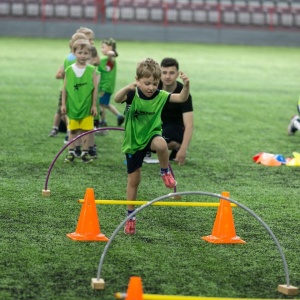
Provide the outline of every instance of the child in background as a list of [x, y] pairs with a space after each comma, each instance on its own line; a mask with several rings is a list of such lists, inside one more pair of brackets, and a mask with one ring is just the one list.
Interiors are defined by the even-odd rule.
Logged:
[[[291, 119], [287, 129], [288, 135], [293, 135], [298, 131], [300, 130], [300, 119], [299, 115], [294, 115]], [[300, 96], [297, 105], [297, 109], [299, 114], [300, 114]]]
[[[97, 67], [100, 61], [96, 48], [93, 46], [95, 37], [94, 32], [90, 29], [86, 27], [80, 27], [76, 32], [71, 38], [69, 42], [70, 52], [65, 59], [62, 65], [57, 72], [56, 77], [57, 79], [64, 79], [64, 76], [66, 68], [71, 65], [76, 61], [76, 57], [72, 52], [73, 43], [77, 40], [81, 39], [85, 39], [89, 41], [90, 45], [92, 45], [91, 52], [91, 59], [87, 62]], [[49, 136], [53, 137], [57, 135], [59, 123], [62, 117], [61, 114], [61, 91], [60, 93], [58, 107], [57, 111], [54, 117], [54, 122], [53, 127], [49, 135]], [[95, 142], [94, 133], [88, 134], [89, 144], [89, 153], [92, 158], [97, 158], [97, 154]], [[75, 157], [81, 158], [81, 143], [80, 139], [75, 141]], [[67, 135], [64, 142], [67, 143], [70, 137]], [[62, 81], [62, 87], [63, 85], [63, 80]]]
[[[61, 80], [61, 84], [60, 89], [59, 98], [57, 110], [54, 116], [53, 125], [51, 130], [49, 134], [49, 137], [56, 137], [59, 131], [59, 126], [62, 119], [65, 123], [66, 121], [64, 117], [62, 117], [61, 112], [61, 100], [63, 83], [65, 66], [66, 64], [68, 67], [67, 62], [72, 60], [72, 64], [75, 60], [75, 58], [72, 53], [73, 52], [70, 52], [66, 58], [63, 64], [59, 68], [56, 73], [56, 74], [55, 78]], [[82, 33], [76, 33], [74, 34], [73, 34], [70, 41], [69, 42], [69, 47], [71, 51], [72, 46], [73, 42], [79, 39], [86, 39], [86, 36]]]
[[[96, 134], [92, 133], [88, 135], [87, 134], [88, 140], [89, 150], [89, 154], [91, 158], [97, 158], [97, 154], [95, 142], [95, 135]], [[77, 33], [81, 33], [85, 35], [89, 42], [91, 46], [95, 45], [94, 44], [95, 37], [94, 32], [89, 28], [85, 27], [81, 27], [75, 32]], [[100, 62], [100, 60], [97, 52], [95, 48], [92, 47], [92, 49], [91, 57], [88, 62], [90, 64], [94, 66], [98, 66]], [[75, 141], [76, 148], [75, 146], [75, 156], [79, 158], [80, 158], [82, 153], [81, 148], [81, 143], [82, 143], [80, 139], [79, 139]], [[75, 59], [75, 57], [73, 61], [72, 63], [74, 63]], [[94, 52], [95, 55], [92, 54]]]
[[121, 126], [124, 121], [124, 117], [114, 106], [110, 104], [110, 98], [113, 93], [115, 88], [117, 69], [117, 63], [115, 58], [119, 55], [116, 50], [116, 43], [114, 39], [110, 38], [102, 41], [102, 45], [101, 50], [103, 55], [101, 58], [100, 63], [98, 67], [98, 71], [99, 71], [101, 75], [101, 79], [99, 87], [100, 99], [99, 97], [100, 111], [100, 127], [107, 127], [106, 118], [106, 109], [109, 109], [112, 113], [116, 115], [117, 119], [117, 125]]
[[[127, 200], [136, 200], [138, 188], [141, 180], [141, 169], [146, 152], [150, 150], [157, 153], [158, 158], [160, 165], [160, 173], [166, 187], [171, 189], [177, 184], [168, 168], [169, 164], [169, 156], [167, 144], [165, 140], [162, 136], [162, 128], [161, 113], [165, 105], [168, 101], [173, 102], [184, 102], [188, 99], [189, 93], [189, 78], [184, 74], [180, 72], [180, 77], [183, 81], [183, 87], [180, 93], [171, 94], [162, 90], [158, 90], [158, 86], [161, 76], [161, 69], [158, 63], [150, 58], [148, 58], [138, 63], [136, 70], [136, 81], [118, 91], [115, 96], [115, 101], [118, 103], [126, 102], [128, 107], [125, 117], [125, 123], [124, 140], [122, 150], [126, 155], [128, 179], [127, 182]], [[124, 230], [125, 234], [135, 234], [136, 221], [134, 217], [127, 221]], [[134, 211], [134, 205], [127, 205], [128, 215]]]
[[[78, 40], [73, 43], [72, 51], [76, 58], [76, 62], [67, 68], [65, 72], [64, 86], [62, 92], [62, 99], [61, 114], [67, 114], [68, 120], [68, 127], [70, 139], [73, 139], [80, 134], [87, 131], [93, 130], [94, 117], [97, 112], [96, 104], [98, 91], [99, 77], [95, 67], [86, 63], [91, 57], [90, 43], [86, 40]], [[93, 160], [88, 153], [88, 137], [82, 137], [83, 147], [81, 158], [83, 162], [88, 163]], [[73, 162], [75, 158], [74, 142], [69, 145], [69, 152], [64, 162]]]
[[[95, 39], [94, 32], [90, 29], [86, 27], [80, 27], [72, 36], [70, 41], [69, 42], [70, 52], [65, 59], [63, 65], [61, 65], [56, 73], [56, 79], [62, 79], [62, 82], [59, 97], [59, 101], [57, 110], [54, 116], [54, 119], [52, 128], [49, 134], [50, 137], [54, 137], [58, 134], [60, 121], [61, 121], [61, 90], [63, 85], [64, 73], [65, 69], [70, 65], [74, 63], [76, 59], [73, 53], [72, 52], [72, 45], [76, 40], [81, 39], [87, 39], [91, 45], [93, 45]], [[90, 63], [94, 65], [99, 65], [100, 60], [98, 54], [96, 55]], [[66, 141], [67, 143], [68, 139], [66, 136]]]

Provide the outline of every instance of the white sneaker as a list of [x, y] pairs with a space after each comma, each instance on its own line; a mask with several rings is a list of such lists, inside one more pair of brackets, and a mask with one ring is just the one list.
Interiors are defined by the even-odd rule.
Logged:
[[289, 135], [293, 135], [297, 132], [296, 131], [300, 130], [300, 120], [298, 115], [296, 115], [292, 117], [287, 129], [288, 136]]

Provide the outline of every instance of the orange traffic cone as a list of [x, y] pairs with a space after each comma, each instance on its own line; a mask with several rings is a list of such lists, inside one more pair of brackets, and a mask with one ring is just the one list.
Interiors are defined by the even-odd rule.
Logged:
[[143, 293], [142, 282], [141, 277], [133, 276], [130, 279], [128, 286], [127, 293], [125, 300], [143, 300]]
[[77, 225], [76, 232], [70, 233], [66, 235], [73, 240], [80, 241], [105, 241], [105, 242], [109, 240], [105, 235], [100, 233], [100, 225], [99, 225], [97, 212], [94, 194], [94, 190], [91, 188], [87, 188], [84, 198], [84, 201], [79, 218], [78, 224]]
[[[224, 199], [220, 199], [220, 205], [218, 209], [212, 232], [212, 235], [202, 237], [202, 239], [210, 243], [223, 244], [246, 243], [242, 240], [236, 235], [232, 212], [230, 202]], [[222, 192], [222, 196], [229, 198], [229, 192]]]

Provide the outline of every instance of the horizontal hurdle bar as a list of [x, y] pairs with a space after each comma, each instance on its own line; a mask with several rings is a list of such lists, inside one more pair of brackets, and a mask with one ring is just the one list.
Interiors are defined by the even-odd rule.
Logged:
[[[171, 295], [147, 294], [143, 294], [143, 300], [224, 300], [228, 299], [235, 300], [245, 300], [248, 298], [231, 298], [211, 297], [189, 296]], [[119, 293], [115, 293], [115, 298], [118, 299], [125, 299], [127, 295], [126, 293], [122, 293], [118, 292]], [[269, 299], [251, 298], [251, 300], [267, 300]]]
[[[220, 203], [206, 202], [173, 202], [169, 201], [171, 202], [155, 202], [151, 205], [156, 206], [172, 206], [191, 207], [216, 207], [220, 206]], [[108, 205], [143, 205], [149, 202], [147, 201], [127, 200], [95, 200], [96, 205], [97, 204]], [[77, 201], [80, 203], [84, 203], [84, 199], [81, 199]], [[229, 203], [232, 207], [236, 207], [237, 205], [233, 203]]]

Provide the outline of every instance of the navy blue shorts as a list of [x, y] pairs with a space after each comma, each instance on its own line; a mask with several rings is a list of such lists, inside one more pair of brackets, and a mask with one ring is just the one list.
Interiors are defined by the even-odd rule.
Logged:
[[110, 101], [111, 94], [109, 93], [104, 92], [104, 93], [99, 99], [99, 104], [108, 105], [109, 105]]
[[151, 151], [151, 143], [154, 137], [159, 136], [161, 135], [156, 135], [152, 137], [152, 138], [144, 149], [138, 151], [134, 154], [131, 154], [125, 153], [127, 165], [127, 173], [130, 174], [142, 167], [143, 161], [145, 157], [147, 152], [150, 151], [154, 153], [155, 153], [155, 151]]

